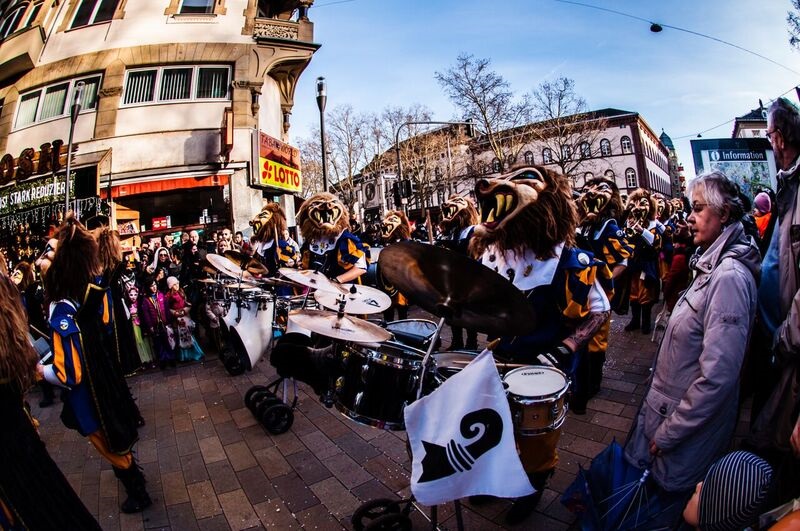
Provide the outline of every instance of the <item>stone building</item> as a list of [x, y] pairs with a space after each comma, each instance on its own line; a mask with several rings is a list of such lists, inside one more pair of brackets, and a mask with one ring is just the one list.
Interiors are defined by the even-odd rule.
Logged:
[[[7, 198], [7, 208], [0, 207], [0, 231], [55, 218], [56, 207], [63, 201], [63, 175], [71, 123], [70, 109], [82, 85], [81, 108], [74, 121], [74, 196], [84, 202], [74, 204], [79, 210], [97, 200], [113, 199], [117, 221], [136, 220], [132, 228], [147, 237], [166, 231], [166, 215], [172, 230], [214, 228], [225, 225], [241, 230], [266, 197], [282, 200], [291, 211], [293, 203], [281, 195], [286, 191], [260, 180], [258, 152], [259, 131], [278, 142], [286, 141], [297, 81], [319, 45], [313, 44], [313, 25], [307, 14], [313, 0], [154, 0], [132, 2], [127, 0], [0, 0], [0, 155], [0, 204]], [[55, 186], [31, 188], [31, 181], [49, 182]]]

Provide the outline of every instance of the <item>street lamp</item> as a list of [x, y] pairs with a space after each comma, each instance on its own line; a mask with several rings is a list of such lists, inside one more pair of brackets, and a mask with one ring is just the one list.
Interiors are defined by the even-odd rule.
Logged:
[[73, 94], [73, 100], [70, 111], [70, 123], [67, 154], [65, 182], [65, 217], [69, 210], [70, 196], [69, 191], [73, 143], [74, 128], [81, 108], [82, 97], [85, 84], [82, 80], [76, 84]]
[[320, 127], [321, 143], [322, 165], [323, 191], [328, 191], [327, 168], [327, 160], [325, 136], [325, 130], [324, 113], [327, 99], [326, 90], [326, 83], [324, 77], [318, 77], [316, 86], [317, 92], [316, 99], [320, 114]]

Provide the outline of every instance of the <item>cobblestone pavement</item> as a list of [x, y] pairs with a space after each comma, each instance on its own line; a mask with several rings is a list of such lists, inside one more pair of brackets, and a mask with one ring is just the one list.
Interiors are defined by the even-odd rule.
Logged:
[[[106, 530], [164, 529], [181, 530], [228, 530], [272, 528], [351, 529], [350, 516], [362, 502], [379, 497], [396, 498], [409, 496], [410, 464], [405, 445], [405, 432], [383, 431], [351, 422], [333, 409], [325, 408], [310, 388], [301, 384], [294, 423], [289, 432], [274, 436], [268, 434], [243, 404], [243, 395], [252, 385], [269, 383], [276, 374], [266, 358], [252, 372], [236, 377], [230, 377], [213, 354], [207, 361], [164, 371], [151, 371], [128, 379], [147, 424], [141, 431], [135, 453], [144, 470], [154, 505], [142, 514], [124, 515], [118, 510], [125, 493], [108, 463], [101, 459], [87, 440], [61, 426], [59, 405], [40, 410], [34, 393], [30, 400], [47, 448], [91, 512]], [[560, 495], [573, 480], [580, 464], [584, 466], [614, 438], [623, 442], [641, 398], [655, 346], [645, 334], [622, 331], [627, 318], [614, 317], [602, 392], [589, 403], [586, 415], [569, 414], [559, 445], [561, 460], [537, 510], [520, 528], [550, 530], [569, 529], [575, 519], [559, 502]], [[478, 507], [463, 503], [466, 530], [501, 529], [510, 502], [502, 500]], [[452, 503], [438, 509], [441, 526], [456, 529]], [[413, 511], [414, 528], [430, 528], [419, 512]], [[445, 327], [443, 345], [449, 345], [449, 327]]]

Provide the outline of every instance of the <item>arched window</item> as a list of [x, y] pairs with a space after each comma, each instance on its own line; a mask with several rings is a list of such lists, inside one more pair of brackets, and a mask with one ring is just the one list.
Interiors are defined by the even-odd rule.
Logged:
[[591, 148], [589, 143], [585, 141], [580, 144], [580, 153], [582, 158], [590, 158], [591, 156]]
[[611, 149], [611, 144], [609, 140], [607, 139], [602, 139], [600, 142], [600, 147], [601, 155], [605, 157], [607, 156], [611, 156], [612, 152]]
[[492, 161], [492, 171], [496, 173], [500, 172], [501, 170], [501, 163], [499, 159], [495, 157]]
[[612, 180], [615, 179], [615, 174], [613, 170], [609, 169], [604, 172], [604, 176]]
[[594, 177], [593, 173], [591, 172], [586, 172], [584, 175], [584, 184]]
[[542, 150], [542, 154], [543, 164], [548, 164], [553, 162], [552, 152], [550, 148], [545, 148]]
[[530, 165], [534, 164], [534, 156], [532, 152], [527, 150], [524, 154], [524, 158], [525, 162], [526, 165]]
[[8, 13], [4, 18], [0, 27], [0, 39], [4, 39], [18, 29], [29, 4], [28, 2], [22, 2], [15, 7], [8, 11]]
[[627, 136], [623, 136], [620, 141], [621, 145], [622, 153], [625, 154], [629, 154], [633, 152], [631, 139]]
[[563, 161], [564, 160], [570, 160], [572, 156], [572, 150], [571, 146], [567, 145], [563, 145], [561, 148], [561, 153]]
[[516, 157], [512, 154], [508, 154], [510, 155], [507, 155], [506, 160], [507, 167], [511, 167], [516, 161]]
[[627, 168], [625, 172], [626, 187], [631, 188], [636, 188], [638, 183], [637, 184], [636, 171], [632, 168]]

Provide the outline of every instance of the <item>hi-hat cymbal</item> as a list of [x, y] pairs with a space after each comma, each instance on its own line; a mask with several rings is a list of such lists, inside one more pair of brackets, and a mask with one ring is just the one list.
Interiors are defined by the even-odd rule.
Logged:
[[212, 267], [213, 267], [219, 272], [231, 278], [247, 280], [253, 280], [253, 276], [246, 270], [242, 271], [241, 267], [226, 257], [217, 254], [207, 253], [206, 259]]
[[380, 255], [379, 264], [383, 275], [410, 300], [429, 312], [444, 318], [448, 324], [498, 335], [523, 335], [535, 329], [537, 320], [534, 310], [521, 291], [499, 274], [464, 255], [442, 248], [416, 242], [400, 242], [384, 248]]
[[320, 310], [292, 310], [289, 314], [289, 319], [301, 327], [324, 336], [339, 340], [363, 343], [370, 343], [387, 341], [392, 337], [391, 333], [376, 325], [355, 317], [344, 315], [340, 316], [335, 312]]
[[263, 275], [268, 274], [268, 269], [262, 263], [250, 256], [240, 251], [228, 250], [223, 252], [223, 256], [236, 264], [240, 269], [244, 269], [254, 275]]
[[327, 291], [318, 290], [314, 292], [314, 298], [323, 307], [331, 310], [338, 311], [343, 297], [344, 303], [343, 312], [351, 314], [368, 314], [379, 313], [391, 306], [391, 299], [387, 294], [377, 289], [366, 286], [351, 284], [344, 284], [340, 286], [345, 289], [347, 293], [335, 293]]
[[334, 283], [323, 274], [317, 271], [311, 270], [299, 270], [285, 267], [279, 269], [279, 273], [283, 276], [296, 283], [311, 288], [336, 293], [343, 293], [344, 291], [341, 285]]

